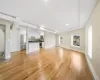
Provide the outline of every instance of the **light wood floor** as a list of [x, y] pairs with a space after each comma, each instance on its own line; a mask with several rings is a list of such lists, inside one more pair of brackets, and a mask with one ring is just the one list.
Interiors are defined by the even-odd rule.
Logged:
[[93, 78], [90, 72], [89, 68], [87, 64], [86, 59], [83, 53], [79, 53], [74, 51], [69, 50], [58, 47], [53, 48], [49, 49], [44, 50], [46, 49], [41, 49], [40, 52], [34, 52], [28, 55], [25, 54], [25, 51], [19, 52], [15, 52], [17, 53], [13, 55], [11, 59], [6, 61], [2, 63], [0, 63], [0, 80], [93, 80]]

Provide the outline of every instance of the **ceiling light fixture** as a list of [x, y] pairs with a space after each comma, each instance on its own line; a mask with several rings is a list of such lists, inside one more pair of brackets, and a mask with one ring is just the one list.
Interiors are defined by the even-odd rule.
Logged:
[[41, 30], [44, 30], [44, 27], [40, 27]]

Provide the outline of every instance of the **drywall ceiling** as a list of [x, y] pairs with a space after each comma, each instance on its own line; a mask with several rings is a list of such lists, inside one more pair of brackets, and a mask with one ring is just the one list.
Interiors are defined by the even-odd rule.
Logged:
[[56, 31], [61, 32], [69, 30], [71, 30], [79, 28], [84, 27], [84, 26], [86, 23], [95, 5], [97, 0], [0, 0], [0, 12], [6, 13], [11, 15], [19, 17], [21, 19], [26, 21], [40, 26], [44, 26], [46, 28]]

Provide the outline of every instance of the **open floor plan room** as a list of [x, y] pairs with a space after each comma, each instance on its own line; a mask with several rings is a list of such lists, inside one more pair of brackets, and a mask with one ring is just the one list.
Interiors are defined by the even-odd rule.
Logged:
[[0, 80], [100, 80], [100, 0], [0, 0]]

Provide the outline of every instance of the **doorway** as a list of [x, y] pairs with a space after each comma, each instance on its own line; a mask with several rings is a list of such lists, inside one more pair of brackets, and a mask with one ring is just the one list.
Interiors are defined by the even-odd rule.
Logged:
[[92, 27], [91, 25], [88, 29], [88, 54], [91, 59], [92, 59]]
[[1, 24], [0, 25], [0, 60], [1, 62], [4, 58], [5, 48], [5, 26]]
[[25, 52], [26, 54], [26, 27], [22, 26], [20, 26], [20, 50]]

